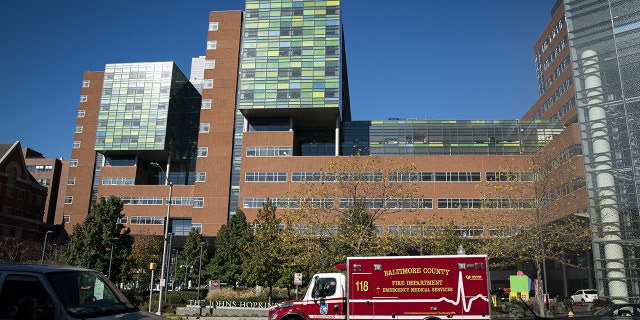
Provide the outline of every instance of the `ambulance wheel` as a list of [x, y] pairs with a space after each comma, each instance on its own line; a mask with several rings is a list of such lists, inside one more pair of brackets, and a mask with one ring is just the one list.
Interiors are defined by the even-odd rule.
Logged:
[[288, 315], [284, 317], [280, 320], [306, 320], [301, 317], [293, 315]]
[[434, 316], [431, 316], [423, 318], [423, 320], [441, 320], [441, 318]]

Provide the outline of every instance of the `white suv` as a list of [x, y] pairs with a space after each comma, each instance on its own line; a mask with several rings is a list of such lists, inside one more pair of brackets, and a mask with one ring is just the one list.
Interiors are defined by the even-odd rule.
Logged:
[[596, 290], [594, 289], [582, 289], [577, 291], [571, 296], [571, 299], [574, 304], [575, 303], [580, 302], [584, 304], [584, 303], [588, 303], [592, 302], [597, 299], [598, 299], [598, 294]]

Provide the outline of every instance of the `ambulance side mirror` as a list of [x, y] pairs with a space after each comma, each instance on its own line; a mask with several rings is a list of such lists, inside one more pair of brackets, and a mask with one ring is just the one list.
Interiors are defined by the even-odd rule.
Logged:
[[318, 282], [319, 278], [317, 275], [315, 278], [314, 276], [314, 286], [312, 290], [312, 297], [313, 299], [317, 299], [320, 298], [320, 295], [322, 284]]

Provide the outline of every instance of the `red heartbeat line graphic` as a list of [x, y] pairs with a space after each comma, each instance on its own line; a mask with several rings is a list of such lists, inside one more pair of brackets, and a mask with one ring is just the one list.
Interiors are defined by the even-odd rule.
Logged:
[[445, 302], [449, 303], [453, 305], [459, 305], [462, 300], [462, 302], [464, 311], [467, 312], [470, 310], [472, 305], [475, 300], [480, 299], [485, 300], [483, 301], [488, 301], [488, 297], [481, 294], [474, 296], [467, 301], [464, 297], [465, 297], [464, 284], [463, 278], [462, 271], [459, 271], [458, 284], [457, 296], [455, 301], [447, 298], [443, 297], [436, 299], [426, 299], [423, 301], [430, 302]]

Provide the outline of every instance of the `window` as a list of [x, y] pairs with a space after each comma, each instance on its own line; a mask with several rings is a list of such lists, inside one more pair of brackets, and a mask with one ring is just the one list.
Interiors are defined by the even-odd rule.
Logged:
[[253, 100], [254, 98], [254, 92], [251, 90], [241, 90], [239, 94], [240, 98], [240, 100]]
[[196, 208], [203, 208], [204, 204], [204, 198], [200, 197], [197, 197], [193, 198], [193, 207]]
[[249, 182], [287, 182], [287, 172], [246, 172], [244, 175], [244, 181]]
[[247, 38], [256, 38], [258, 35], [258, 30], [254, 28], [247, 28], [249, 29], [245, 29], [244, 33], [244, 37]]
[[120, 198], [125, 205], [162, 205], [163, 203], [162, 197], [140, 197], [122, 196]]
[[69, 223], [70, 221], [70, 215], [63, 215], [63, 222], [65, 223]]
[[130, 224], [154, 225], [160, 225], [164, 224], [164, 219], [163, 217], [153, 216], [131, 216], [130, 219]]
[[280, 30], [280, 35], [283, 36], [299, 36], [303, 34], [303, 28], [301, 27], [281, 27]]
[[284, 146], [280, 147], [269, 147], [265, 146], [263, 147], [247, 147], [246, 154], [247, 157], [258, 156], [291, 156], [292, 154], [293, 148]]
[[339, 93], [339, 89], [335, 88], [328, 88], [326, 89], [325, 90], [325, 98], [338, 98]]
[[339, 54], [339, 47], [335, 46], [327, 46], [325, 50], [326, 57], [327, 56], [338, 56]]
[[47, 291], [39, 279], [33, 276], [17, 274], [10, 274], [5, 278], [2, 292], [0, 292], [0, 298], [3, 303], [3, 307], [0, 311], [0, 318], [5, 319], [54, 319], [54, 313], [55, 309], [51, 301], [52, 301]]
[[468, 208], [473, 209], [478, 209], [482, 207], [482, 199], [458, 198], [440, 198], [437, 203], [438, 207], [442, 209], [464, 209]]
[[80, 148], [81, 142], [79, 141], [74, 141], [73, 144], [73, 148], [76, 149]]
[[200, 157], [207, 157], [208, 155], [208, 147], [198, 147], [197, 156]]
[[296, 99], [300, 98], [301, 94], [300, 93], [300, 89], [278, 89], [277, 92], [277, 99]]
[[325, 67], [325, 75], [328, 76], [335, 76], [339, 75], [339, 68], [336, 66], [332, 66], [328, 67]]
[[209, 22], [209, 26], [208, 31], [217, 31], [219, 26], [219, 22]]
[[73, 200], [73, 196], [65, 196], [65, 198], [64, 203], [67, 204], [72, 204]]
[[75, 133], [82, 133], [83, 130], [83, 126], [82, 125], [78, 125], [77, 127], [76, 125]]
[[242, 56], [245, 57], [256, 57], [257, 52], [256, 48], [245, 48], [243, 51]]
[[217, 48], [217, 40], [209, 40], [211, 41], [207, 41], [207, 50], [213, 50]]
[[214, 69], [215, 67], [215, 60], [211, 59], [212, 60], [205, 60], [204, 64], [204, 68], [207, 69]]
[[17, 189], [17, 193], [16, 198], [19, 200], [24, 200], [26, 196], [26, 191], [22, 189]]
[[81, 95], [80, 98], [80, 102], [87, 102], [87, 98], [88, 99], [86, 95]]
[[84, 118], [85, 116], [85, 110], [78, 110], [78, 114], [77, 117], [80, 118]]
[[278, 77], [300, 77], [301, 75], [301, 68], [280, 68], [282, 69], [278, 69]]
[[214, 79], [205, 79], [203, 82], [203, 89], [209, 89], [213, 88]]
[[206, 180], [206, 172], [196, 172], [196, 182], [205, 182]]
[[246, 172], [245, 175], [245, 182], [287, 182], [287, 172]]
[[326, 26], [326, 32], [327, 36], [332, 35], [339, 35], [340, 30], [339, 27], [340, 26]]
[[120, 177], [116, 178], [103, 178], [102, 181], [102, 185], [134, 185], [135, 183], [135, 179], [133, 178]]
[[31, 172], [49, 172], [53, 170], [53, 166], [51, 165], [29, 165], [28, 167], [27, 165], [27, 170]]
[[201, 105], [201, 109], [211, 109], [212, 101], [211, 99], [203, 99]]
[[284, 16], [302, 16], [304, 11], [303, 12], [303, 8], [298, 8], [283, 8], [281, 11], [281, 15]]
[[245, 12], [245, 18], [255, 18], [259, 16], [258, 11], [258, 9], [247, 9]]
[[90, 86], [90, 80], [83, 80], [82, 85], [83, 88], [86, 88]]
[[255, 78], [255, 69], [243, 69], [241, 72], [241, 78]]
[[328, 297], [334, 295], [336, 292], [336, 278], [321, 278], [317, 280], [316, 279], [316, 283], [314, 287], [314, 292], [319, 292], [321, 298], [322, 297]]
[[67, 184], [70, 185], [75, 185], [75, 178], [71, 177], [73, 178], [68, 178], [68, 180]]
[[72, 167], [77, 167], [78, 165], [78, 159], [70, 159], [69, 166]]
[[199, 127], [199, 132], [202, 133], [208, 133], [210, 129], [210, 123], [201, 123]]

